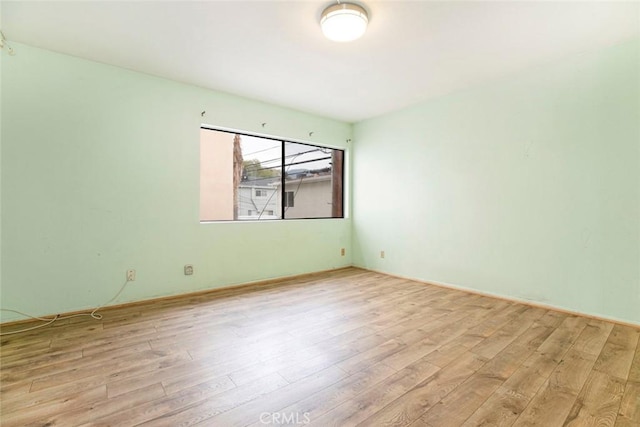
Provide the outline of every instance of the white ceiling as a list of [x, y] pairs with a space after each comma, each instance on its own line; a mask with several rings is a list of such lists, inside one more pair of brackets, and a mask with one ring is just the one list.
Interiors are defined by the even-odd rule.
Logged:
[[365, 1], [364, 5], [370, 14], [370, 27], [362, 39], [345, 45], [323, 39], [319, 26], [320, 11], [332, 1], [311, 1], [68, 1], [1, 1], [2, 29], [8, 40], [68, 54], [351, 122], [383, 114], [421, 101], [570, 55], [619, 43], [640, 35], [640, 2], [551, 2]]

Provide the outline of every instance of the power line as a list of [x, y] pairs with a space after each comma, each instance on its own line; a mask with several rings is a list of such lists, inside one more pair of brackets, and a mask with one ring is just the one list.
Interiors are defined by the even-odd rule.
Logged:
[[247, 157], [255, 154], [271, 150], [280, 148], [279, 144], [278, 146], [275, 146], [260, 150], [249, 153], [243, 153], [243, 156], [247, 156]]
[[[322, 151], [322, 149], [314, 149], [303, 152], [287, 155], [284, 158], [280, 157], [275, 158], [262, 161], [261, 160], [259, 165], [255, 164], [250, 164], [242, 167], [249, 169], [254, 168], [263, 168], [263, 169], [279, 167], [279, 166], [262, 167], [261, 165], [266, 163], [270, 163], [275, 161], [279, 161], [287, 166], [287, 164], [283, 162], [284, 159], [293, 158], [297, 157], [301, 155], [319, 151]], [[309, 162], [319, 160], [325, 160], [331, 157], [320, 158], [307, 161]], [[244, 158], [244, 153], [243, 156]]]

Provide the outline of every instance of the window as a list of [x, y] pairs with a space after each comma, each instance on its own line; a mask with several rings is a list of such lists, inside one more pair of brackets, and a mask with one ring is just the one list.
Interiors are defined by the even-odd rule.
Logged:
[[292, 191], [285, 191], [285, 207], [294, 207], [294, 192]]
[[206, 128], [201, 128], [200, 167], [200, 221], [262, 220], [304, 218], [343, 218], [343, 175], [344, 151], [308, 144], [255, 136]]

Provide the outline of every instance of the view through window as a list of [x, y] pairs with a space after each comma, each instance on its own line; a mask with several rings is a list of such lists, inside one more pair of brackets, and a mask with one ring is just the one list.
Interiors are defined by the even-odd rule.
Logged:
[[227, 221], [320, 218], [343, 218], [343, 177], [344, 151], [319, 146], [205, 128], [201, 128], [200, 167], [200, 221]]

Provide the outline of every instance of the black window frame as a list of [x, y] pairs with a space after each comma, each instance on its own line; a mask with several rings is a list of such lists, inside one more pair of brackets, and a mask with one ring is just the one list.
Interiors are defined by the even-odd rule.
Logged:
[[[242, 220], [238, 219], [226, 220], [200, 220], [200, 223], [230, 223], [283, 221], [298, 220], [339, 219], [345, 219], [345, 159], [346, 149], [332, 147], [306, 142], [302, 142], [284, 138], [254, 134], [246, 131], [242, 131], [225, 128], [219, 128], [202, 124], [199, 129], [226, 133], [234, 135], [245, 136], [253, 138], [258, 138], [280, 142], [281, 150], [280, 166], [281, 170], [281, 178], [279, 186], [275, 191], [278, 191], [280, 195], [280, 203], [281, 217], [276, 219], [261, 219], [257, 220], [247, 219]], [[340, 214], [336, 216], [309, 217], [295, 218], [286, 218], [286, 208], [295, 206], [285, 206], [286, 198], [286, 179], [285, 166], [292, 166], [285, 164], [286, 155], [285, 151], [286, 143], [289, 143], [336, 151], [341, 153], [340, 159], [339, 174], [340, 187], [339, 206]], [[332, 188], [332, 198], [335, 190], [336, 189]], [[332, 174], [333, 169], [336, 165], [332, 165]]]

